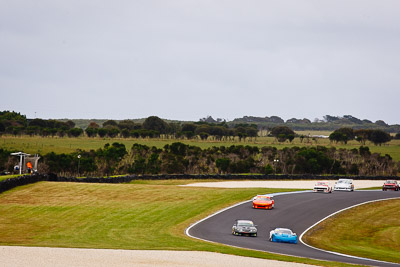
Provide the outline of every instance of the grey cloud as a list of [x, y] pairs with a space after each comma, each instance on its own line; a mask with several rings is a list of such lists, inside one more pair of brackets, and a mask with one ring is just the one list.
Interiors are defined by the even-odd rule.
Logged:
[[32, 117], [36, 111], [38, 116], [46, 118], [135, 118], [153, 115], [172, 119], [195, 120], [208, 115], [230, 119], [247, 115], [263, 116], [278, 115], [287, 119], [293, 117], [321, 118], [327, 114], [338, 115], [351, 114], [357, 117], [399, 123], [396, 99], [400, 98], [400, 79], [398, 75], [400, 56], [397, 51], [400, 44], [400, 1], [246, 1], [130, 1], [5, 1], [0, 4], [0, 86], [2, 102], [0, 108], [19, 111]]

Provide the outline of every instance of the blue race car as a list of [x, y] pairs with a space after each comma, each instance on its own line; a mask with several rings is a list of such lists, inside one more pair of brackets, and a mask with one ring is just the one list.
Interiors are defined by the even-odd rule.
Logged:
[[281, 242], [292, 243], [297, 244], [297, 234], [292, 232], [290, 229], [284, 228], [277, 228], [271, 231], [270, 232], [270, 236], [269, 240], [272, 242]]

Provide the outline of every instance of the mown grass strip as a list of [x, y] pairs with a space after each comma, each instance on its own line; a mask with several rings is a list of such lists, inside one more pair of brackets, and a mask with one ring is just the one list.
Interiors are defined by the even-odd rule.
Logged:
[[346, 254], [356, 256], [391, 262], [400, 263], [400, 214], [399, 209], [400, 203], [400, 199], [390, 200], [380, 201], [359, 206], [342, 212], [324, 221], [309, 231], [303, 238], [305, 242], [315, 247], [327, 250]]
[[289, 261], [328, 266], [350, 266], [342, 263], [333, 263], [235, 248], [201, 241], [190, 238], [185, 235], [184, 230], [192, 223], [220, 209], [241, 201], [246, 200], [259, 193], [270, 193], [284, 191], [289, 191], [284, 189], [224, 189], [181, 187], [176, 185], [177, 181], [135, 181], [130, 184], [94, 184], [41, 182], [16, 188], [0, 194], [0, 245], [12, 245], [35, 246], [93, 248], [164, 250], [188, 250], [207, 251], [270, 259]]

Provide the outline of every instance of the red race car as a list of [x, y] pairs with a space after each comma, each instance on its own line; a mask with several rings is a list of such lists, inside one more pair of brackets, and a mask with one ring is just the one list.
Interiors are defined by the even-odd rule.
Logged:
[[258, 209], [256, 208], [263, 209], [270, 209], [274, 208], [274, 201], [271, 197], [263, 195], [257, 195], [257, 196], [253, 198], [253, 203], [252, 201], [253, 208]]
[[384, 191], [390, 190], [399, 191], [399, 185], [396, 180], [387, 180], [384, 184], [382, 188], [383, 192]]

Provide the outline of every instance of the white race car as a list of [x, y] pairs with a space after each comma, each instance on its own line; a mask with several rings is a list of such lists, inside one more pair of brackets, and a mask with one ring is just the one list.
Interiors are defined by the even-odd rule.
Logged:
[[314, 187], [313, 191], [316, 192], [321, 192], [332, 193], [332, 186], [327, 182], [317, 182]]
[[354, 191], [353, 179], [339, 179], [337, 183], [336, 181], [334, 188], [334, 191]]

